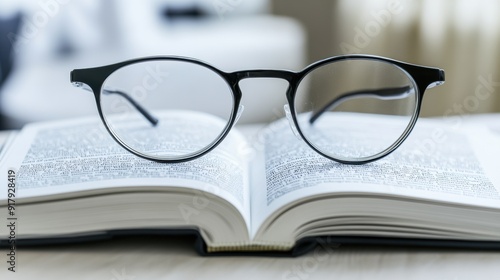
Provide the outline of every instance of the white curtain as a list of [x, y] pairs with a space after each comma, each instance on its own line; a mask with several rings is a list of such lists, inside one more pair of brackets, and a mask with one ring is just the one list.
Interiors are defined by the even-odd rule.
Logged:
[[347, 53], [365, 53], [386, 56], [409, 62], [443, 68], [446, 73], [446, 84], [426, 92], [422, 110], [422, 115], [429, 116], [493, 112], [500, 112], [500, 82], [500, 41], [500, 0], [427, 0], [417, 1], [395, 0], [339, 0], [334, 10], [333, 19], [335, 27], [334, 42], [334, 52]]

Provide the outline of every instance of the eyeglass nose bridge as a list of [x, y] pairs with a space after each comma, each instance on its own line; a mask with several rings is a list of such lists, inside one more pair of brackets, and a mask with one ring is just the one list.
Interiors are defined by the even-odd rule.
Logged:
[[235, 72], [237, 79], [238, 82], [245, 79], [254, 78], [272, 78], [283, 79], [291, 83], [293, 79], [294, 79], [297, 74], [297, 73], [291, 71], [285, 70], [244, 70], [246, 71], [241, 71]]
[[279, 79], [284, 80], [288, 82], [288, 88], [286, 92], [286, 98], [289, 103], [293, 100], [293, 96], [295, 92], [298, 83], [301, 77], [302, 76], [300, 72], [295, 72], [287, 70], [247, 70], [243, 71], [234, 72], [229, 75], [233, 76], [228, 80], [232, 80], [233, 88], [237, 93], [241, 95], [241, 91], [238, 85], [242, 80], [256, 78], [262, 78]]
[[[300, 140], [303, 140], [299, 133], [294, 122], [289, 103], [293, 101], [293, 95], [297, 78], [299, 77], [299, 73], [294, 72], [286, 70], [247, 70], [245, 71], [240, 71], [233, 73], [236, 77], [235, 85], [236, 84], [245, 79], [258, 78], [273, 78], [286, 80], [288, 83], [288, 88], [286, 92], [286, 98], [289, 104], [284, 105], [284, 109], [285, 115], [289, 123], [291, 129], [294, 135]], [[239, 91], [239, 87], [237, 86], [237, 87]]]
[[281, 79], [287, 81], [289, 85], [286, 95], [288, 100], [290, 100], [289, 96], [290, 90], [296, 82], [299, 75], [299, 73], [294, 72], [286, 70], [270, 70], [266, 69], [264, 70], [246, 70], [229, 73], [224, 73], [226, 80], [230, 83], [233, 90], [237, 96], [241, 97], [241, 89], [239, 88], [239, 84], [242, 80], [256, 78], [260, 78]]

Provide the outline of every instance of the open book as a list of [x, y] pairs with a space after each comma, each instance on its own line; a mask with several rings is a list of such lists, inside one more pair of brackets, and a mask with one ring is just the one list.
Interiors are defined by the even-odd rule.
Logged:
[[[452, 126], [444, 120], [420, 119], [411, 135], [401, 147], [386, 158], [364, 165], [345, 165], [327, 159], [317, 154], [292, 133], [286, 120], [279, 120], [266, 127], [254, 126], [233, 129], [224, 141], [212, 152], [193, 161], [175, 164], [156, 163], [136, 157], [123, 149], [113, 141], [97, 118], [82, 119], [29, 125], [7, 141], [2, 152], [1, 167], [2, 181], [13, 183], [0, 192], [0, 219], [16, 221], [15, 242], [56, 242], [60, 240], [83, 240], [87, 237], [104, 236], [119, 232], [197, 232], [203, 241], [201, 249], [208, 253], [261, 251], [290, 252], [307, 239], [313, 245], [316, 237], [330, 237], [334, 240], [397, 240], [409, 243], [422, 241], [426, 244], [483, 244], [500, 247], [500, 175], [497, 161], [500, 156], [500, 136], [489, 132], [486, 128], [472, 128], [465, 124]], [[201, 134], [221, 125], [216, 118], [191, 115], [199, 118]], [[1, 244], [9, 244], [9, 229], [3, 225], [0, 229]], [[179, 120], [179, 130], [184, 127]]]

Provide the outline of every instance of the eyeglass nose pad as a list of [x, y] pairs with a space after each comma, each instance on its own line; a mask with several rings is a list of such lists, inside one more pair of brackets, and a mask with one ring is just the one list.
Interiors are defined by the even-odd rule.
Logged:
[[244, 107], [243, 105], [239, 105], [237, 112], [237, 114], [235, 120], [233, 124], [233, 126], [237, 123], [242, 114], [243, 110], [244, 112]]
[[288, 104], [284, 105], [284, 110], [289, 123], [291, 129], [295, 136], [300, 140], [302, 140], [302, 139], [294, 123], [292, 115]]

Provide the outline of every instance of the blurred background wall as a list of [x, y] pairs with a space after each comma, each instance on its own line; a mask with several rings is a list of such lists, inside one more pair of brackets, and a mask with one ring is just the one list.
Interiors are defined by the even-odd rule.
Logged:
[[417, 0], [345, 0], [333, 1], [321, 0], [311, 1], [289, 0], [274, 0], [272, 8], [276, 14], [288, 15], [298, 19], [303, 23], [308, 33], [308, 62], [329, 56], [353, 53], [363, 53], [385, 56], [413, 63], [443, 68], [446, 72], [446, 83], [425, 93], [422, 111], [423, 116], [440, 116], [495, 112], [500, 112], [500, 2], [495, 0]]
[[[90, 115], [98, 116], [93, 95], [73, 87], [68, 80], [72, 69], [94, 67], [146, 56], [169, 55], [192, 57], [206, 62], [225, 71], [262, 68], [299, 69], [305, 65], [306, 49], [306, 35], [300, 23], [292, 18], [272, 15], [270, 0], [140, 0], [1, 0], [0, 5], [0, 20], [11, 21], [20, 18], [20, 26], [17, 30], [13, 25], [4, 25], [6, 30], [0, 39], [3, 43], [0, 54], [12, 62], [8, 76], [4, 75], [0, 91], [0, 112], [4, 118], [5, 127], [19, 127], [28, 122]], [[286, 86], [283, 81], [272, 79], [244, 80], [240, 85], [245, 93], [242, 101], [245, 109], [239, 121], [244, 123], [269, 121], [283, 115]], [[217, 100], [211, 100], [211, 107], [221, 106]], [[185, 76], [187, 83], [203, 84], [203, 81], [191, 81]]]
[[[351, 53], [362, 53], [380, 55], [413, 63], [439, 67], [446, 70], [446, 83], [426, 93], [422, 110], [423, 116], [459, 115], [477, 113], [500, 112], [499, 84], [500, 2], [495, 0], [341, 0], [337, 1], [317, 0], [310, 1], [292, 0], [154, 0], [144, 1], [121, 0], [1, 0], [0, 5], [0, 112], [4, 118], [4, 128], [18, 127], [30, 121], [53, 119], [96, 114], [94, 100], [87, 94], [69, 85], [69, 73], [72, 69], [102, 65], [132, 58], [151, 55], [180, 55], [196, 57], [227, 71], [256, 68], [271, 68], [299, 70], [308, 64], [326, 57]], [[267, 121], [282, 115], [286, 86], [277, 81], [246, 81], [243, 86], [246, 107], [242, 118], [243, 122]], [[310, 86], [325, 90], [330, 86], [326, 83]]]

